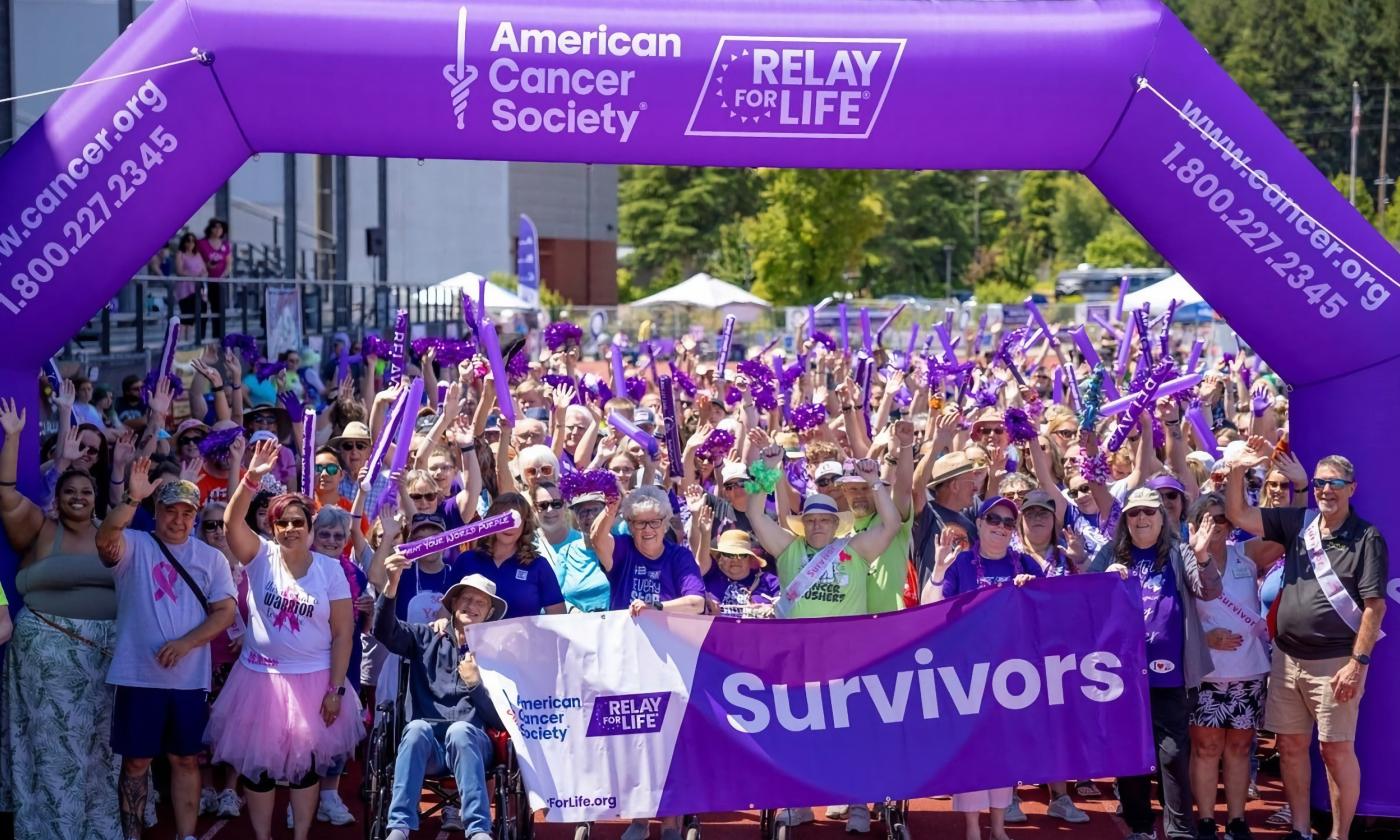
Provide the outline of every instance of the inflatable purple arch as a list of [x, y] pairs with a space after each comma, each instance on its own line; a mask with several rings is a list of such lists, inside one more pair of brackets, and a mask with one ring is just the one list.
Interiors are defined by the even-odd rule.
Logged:
[[[0, 392], [33, 401], [35, 372], [248, 157], [265, 151], [373, 156], [735, 166], [1081, 170], [1293, 387], [1294, 447], [1310, 462], [1340, 446], [1358, 467], [1361, 511], [1392, 535], [1400, 533], [1400, 483], [1381, 480], [1395, 446], [1390, 424], [1400, 417], [1400, 300], [1392, 304], [1400, 255], [1368, 225], [1156, 0], [1033, 2], [861, 2], [557, 0], [553, 3], [343, 0], [159, 0], [91, 67], [86, 80], [177, 61], [158, 70], [68, 91], [0, 162], [0, 332], [8, 336]], [[1400, 702], [1400, 651], [1379, 647], [1358, 746], [1366, 769], [1360, 813], [1400, 816], [1400, 776], [1381, 771], [1400, 732], [1386, 712]]]

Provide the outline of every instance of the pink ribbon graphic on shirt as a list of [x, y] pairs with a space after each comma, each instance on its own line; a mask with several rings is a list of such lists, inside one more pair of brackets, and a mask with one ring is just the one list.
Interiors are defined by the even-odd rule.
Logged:
[[156, 589], [154, 600], [158, 602], [165, 596], [172, 604], [177, 602], [175, 584], [178, 579], [178, 573], [168, 561], [162, 561], [153, 568], [152, 574]]
[[279, 629], [286, 625], [291, 633], [298, 633], [300, 629], [299, 620], [294, 610], [298, 603], [290, 590], [284, 590], [281, 595], [282, 603], [272, 625]]

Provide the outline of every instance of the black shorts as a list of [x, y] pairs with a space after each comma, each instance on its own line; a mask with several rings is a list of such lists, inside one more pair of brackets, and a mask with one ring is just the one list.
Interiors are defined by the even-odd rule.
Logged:
[[117, 686], [113, 712], [111, 744], [113, 752], [127, 758], [153, 758], [161, 754], [180, 756], [195, 756], [204, 750], [203, 736], [210, 716], [207, 691]]

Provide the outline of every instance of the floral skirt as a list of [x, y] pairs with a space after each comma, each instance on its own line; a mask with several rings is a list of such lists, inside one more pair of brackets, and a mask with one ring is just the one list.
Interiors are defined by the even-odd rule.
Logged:
[[113, 691], [105, 682], [115, 636], [115, 621], [44, 617], [61, 631], [27, 609], [19, 613], [5, 659], [4, 677], [0, 692], [0, 810], [14, 811], [16, 840], [107, 840], [121, 835], [116, 789], [121, 760], [110, 749]]

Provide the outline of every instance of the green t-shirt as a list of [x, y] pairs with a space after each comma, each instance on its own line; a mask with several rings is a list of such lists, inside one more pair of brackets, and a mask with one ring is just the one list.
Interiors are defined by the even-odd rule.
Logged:
[[[867, 589], [870, 576], [869, 563], [847, 549], [842, 552], [842, 556], [795, 604], [786, 617], [797, 618], [867, 615]], [[818, 552], [807, 545], [804, 539], [797, 538], [789, 546], [777, 559], [777, 569], [781, 584], [786, 587]]]
[[[869, 584], [867, 611], [872, 614], [902, 609], [904, 605], [902, 596], [907, 576], [909, 550], [912, 539], [914, 518], [912, 514], [904, 521], [889, 546], [874, 563]], [[878, 515], [874, 514], [855, 521], [855, 532], [861, 533], [870, 527]]]

